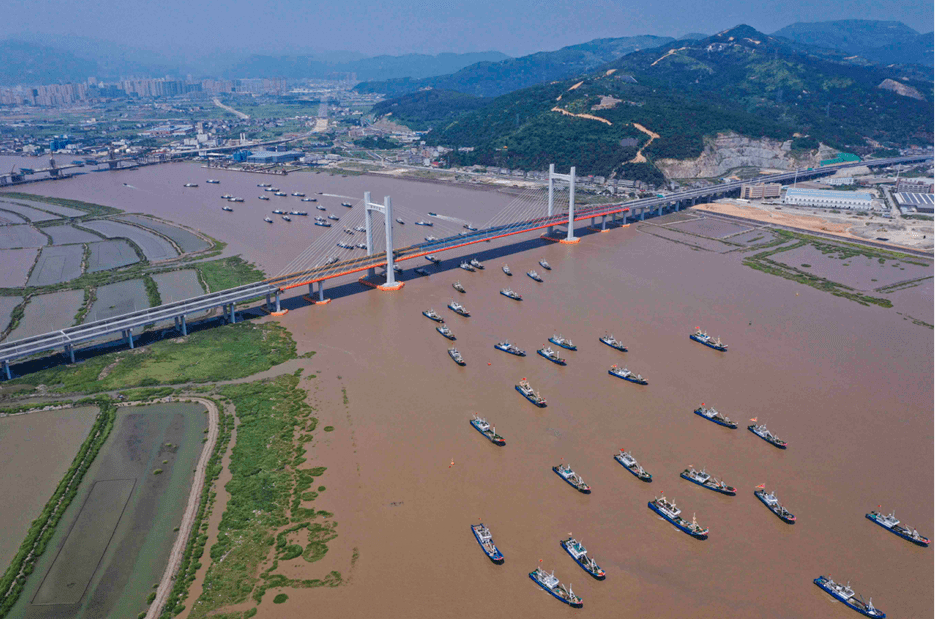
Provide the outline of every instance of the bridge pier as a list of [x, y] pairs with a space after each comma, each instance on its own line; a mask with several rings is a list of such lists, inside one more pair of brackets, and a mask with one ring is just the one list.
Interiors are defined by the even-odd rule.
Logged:
[[8, 360], [4, 360], [2, 364], [3, 366], [3, 371], [4, 375], [7, 380], [11, 380], [12, 376], [10, 369], [9, 361]]
[[[269, 312], [273, 312], [272, 308], [271, 295], [270, 293], [266, 293], [266, 310]], [[310, 285], [310, 290], [311, 288], [311, 283]]]
[[627, 221], [628, 213], [629, 212], [625, 211], [621, 213], [622, 217], [622, 225], [627, 225]]
[[603, 232], [607, 230], [607, 225], [606, 227], [607, 221], [607, 217], [608, 216], [604, 215], [602, 216], [601, 231]]
[[125, 338], [130, 349], [134, 349], [134, 345], [133, 334], [132, 329], [126, 329], [122, 332]]
[[183, 336], [187, 336], [187, 328], [186, 317], [183, 313], [180, 317], [180, 324], [181, 332]]
[[[549, 169], [548, 198], [548, 207], [547, 214], [549, 218], [553, 215], [554, 203], [554, 184], [553, 180], [554, 174], [554, 164], [550, 164]], [[554, 232], [554, 226], [550, 225], [545, 232], [550, 237]]]
[[640, 221], [644, 221], [645, 220], [646, 208], [643, 208], [640, 213]]
[[73, 347], [70, 343], [64, 347], [64, 351], [66, 355], [68, 355], [70, 364], [75, 364], [75, 356]]
[[572, 244], [577, 243], [581, 240], [574, 235], [574, 225], [575, 217], [574, 213], [575, 207], [575, 174], [576, 168], [572, 166], [567, 177], [569, 184], [569, 214], [566, 239], [561, 240], [560, 242], [566, 244]]
[[[275, 312], [281, 312], [281, 294], [279, 290], [277, 290], [275, 294]], [[233, 311], [232, 314], [233, 316]]]

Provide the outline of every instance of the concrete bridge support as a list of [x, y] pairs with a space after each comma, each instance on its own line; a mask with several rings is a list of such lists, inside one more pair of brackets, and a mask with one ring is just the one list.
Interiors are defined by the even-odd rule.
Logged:
[[385, 220], [386, 244], [386, 282], [376, 288], [385, 291], [396, 291], [404, 287], [404, 282], [396, 282], [394, 266], [393, 216], [392, 201], [390, 196], [385, 196], [383, 205], [370, 202], [370, 192], [365, 192], [364, 206], [367, 235], [367, 249], [369, 257], [373, 255], [373, 248], [371, 211], [377, 211], [383, 213]]
[[129, 348], [134, 350], [134, 342], [132, 329], [124, 329], [123, 332], [123, 336], [126, 341]]
[[[549, 190], [548, 215], [552, 216], [554, 212], [554, 180], [560, 180], [567, 181], [569, 185], [569, 202], [568, 217], [567, 234], [566, 238], [559, 241], [566, 244], [578, 243], [580, 239], [574, 236], [575, 202], [575, 167], [571, 167], [568, 175], [554, 173], [554, 164], [550, 164], [549, 175]], [[547, 234], [551, 235], [555, 229], [552, 225], [547, 228]]]
[[3, 368], [3, 373], [6, 379], [7, 380], [11, 380], [12, 376], [10, 369], [9, 360], [4, 360], [2, 364]]
[[183, 336], [187, 336], [187, 328], [186, 317], [184, 314], [180, 316], [180, 329]]
[[68, 356], [70, 364], [75, 364], [75, 357], [73, 345], [69, 344], [64, 347], [64, 353]]

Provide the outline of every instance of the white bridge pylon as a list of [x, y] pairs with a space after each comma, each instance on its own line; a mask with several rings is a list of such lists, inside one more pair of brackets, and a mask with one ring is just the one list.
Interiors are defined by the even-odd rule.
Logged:
[[[575, 202], [575, 176], [576, 168], [572, 165], [568, 175], [555, 173], [555, 165], [550, 163], [549, 170], [548, 199], [548, 216], [552, 217], [554, 206], [554, 181], [559, 180], [568, 182], [569, 186], [569, 199], [568, 214], [567, 237], [559, 242], [570, 244], [577, 243], [581, 240], [574, 236], [574, 222], [575, 218], [574, 214]], [[552, 235], [554, 229], [551, 225], [547, 231], [548, 236]]]
[[[385, 196], [383, 205], [371, 202], [371, 192], [364, 192], [364, 200], [367, 255], [372, 256], [374, 252], [372, 217], [372, 211], [383, 213], [385, 220], [386, 246], [387, 265], [386, 270], [386, 282], [377, 288], [384, 291], [394, 291], [402, 289], [405, 283], [396, 281], [394, 268], [393, 219], [392, 201], [390, 196]], [[375, 269], [370, 269], [368, 274], [373, 276]]]

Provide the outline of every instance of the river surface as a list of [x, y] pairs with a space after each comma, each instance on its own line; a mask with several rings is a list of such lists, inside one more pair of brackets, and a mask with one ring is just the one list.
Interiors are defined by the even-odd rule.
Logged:
[[[676, 617], [851, 617], [811, 582], [822, 573], [847, 582], [893, 617], [933, 616], [933, 551], [914, 547], [867, 521], [863, 515], [881, 505], [928, 536], [933, 535], [933, 332], [888, 309], [869, 307], [742, 266], [740, 255], [700, 251], [629, 227], [588, 236], [578, 246], [540, 245], [489, 262], [483, 272], [445, 271], [408, 282], [402, 293], [363, 292], [317, 307], [299, 306], [281, 319], [304, 350], [318, 351], [311, 363], [323, 390], [347, 388], [347, 415], [339, 401], [315, 413], [347, 447], [308, 454], [311, 464], [329, 466], [324, 479], [340, 528], [334, 547], [359, 549], [359, 561], [340, 568], [349, 584], [335, 589], [289, 589], [287, 604], [261, 604], [259, 617], [290, 617], [316, 606], [338, 616], [459, 617], [567, 616], [568, 609], [533, 584], [526, 575], [540, 564], [574, 587], [593, 616]], [[269, 226], [287, 236], [267, 238], [252, 223], [265, 206], [256, 200], [256, 182], [272, 182], [287, 192], [315, 190], [356, 197], [366, 189], [418, 211], [432, 210], [481, 223], [510, 203], [511, 196], [393, 179], [295, 174], [285, 178], [208, 171], [186, 163], [33, 185], [27, 191], [91, 201], [156, 215], [205, 231], [274, 274], [301, 249], [305, 227]], [[646, 503], [662, 493], [711, 531], [708, 541], [695, 541], [651, 513]], [[252, 195], [250, 219], [222, 218], [219, 198], [180, 185], [213, 177], [223, 180], [213, 193]], [[608, 575], [605, 582], [592, 581], [558, 545], [570, 532], [582, 541]], [[736, 497], [721, 496], [678, 478], [688, 465], [705, 468], [739, 490]], [[458, 368], [445, 353], [449, 344], [419, 312], [432, 308], [444, 316], [468, 365]], [[556, 331], [576, 342], [579, 352], [561, 351], [569, 366], [557, 367], [534, 353]], [[468, 528], [480, 520], [489, 526], [507, 562], [497, 567], [485, 558]], [[784, 525], [753, 496], [754, 486], [765, 483], [797, 517], [796, 525]], [[579, 495], [550, 470], [560, 462], [569, 463], [594, 489], [590, 496]], [[619, 448], [631, 450], [655, 480], [642, 484], [612, 458]], [[468, 425], [473, 412], [488, 418], [508, 443], [499, 449]], [[755, 417], [790, 444], [787, 451], [777, 450], [744, 429]], [[703, 401], [741, 424], [729, 431], [691, 413]], [[687, 338], [698, 325], [731, 345], [728, 353], [715, 352]], [[513, 389], [524, 376], [548, 399], [549, 407], [537, 410]], [[647, 376], [650, 384], [642, 388], [606, 374], [613, 363]], [[334, 549], [321, 563], [294, 569], [308, 579], [322, 577], [339, 553]], [[492, 346], [507, 337], [529, 353], [527, 358], [508, 356]], [[631, 350], [617, 353], [597, 340], [610, 331]], [[460, 318], [444, 306], [456, 295], [473, 316]], [[507, 284], [526, 298], [519, 304], [497, 293]], [[522, 273], [537, 267], [546, 281], [538, 285]], [[507, 260], [515, 275], [509, 279], [498, 267]], [[468, 291], [463, 296], [450, 287], [458, 278]], [[536, 263], [545, 257], [554, 269], [545, 273]]]

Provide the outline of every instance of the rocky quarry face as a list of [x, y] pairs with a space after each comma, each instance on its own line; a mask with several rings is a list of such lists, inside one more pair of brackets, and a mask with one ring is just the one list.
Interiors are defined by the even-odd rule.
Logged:
[[656, 166], [669, 178], [702, 178], [723, 176], [733, 169], [744, 167], [766, 168], [782, 170], [789, 170], [799, 167], [817, 167], [822, 159], [833, 157], [836, 151], [823, 146], [816, 152], [791, 154], [791, 141], [784, 142], [767, 138], [755, 139], [747, 138], [734, 133], [723, 133], [714, 138], [706, 138], [704, 151], [698, 158], [686, 160], [664, 159], [655, 161]]

